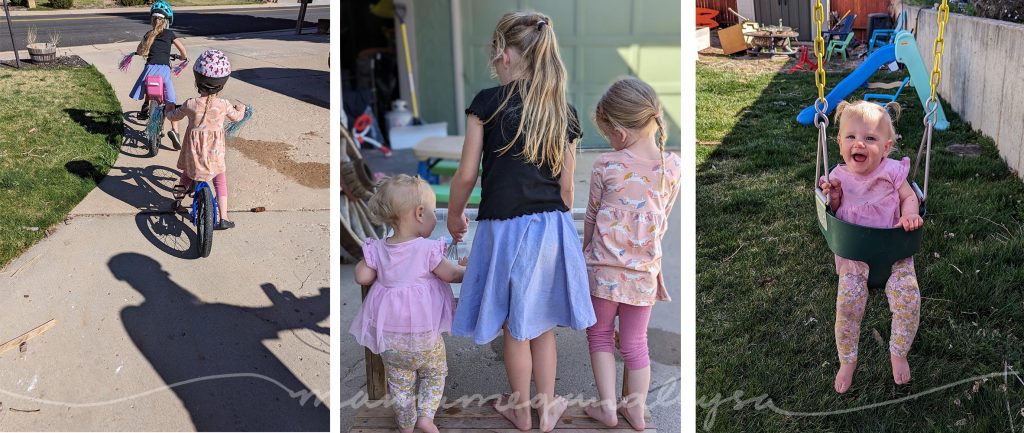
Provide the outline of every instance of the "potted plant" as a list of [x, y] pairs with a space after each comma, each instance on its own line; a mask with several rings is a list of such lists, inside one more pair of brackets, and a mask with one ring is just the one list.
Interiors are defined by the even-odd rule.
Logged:
[[48, 63], [54, 61], [56, 57], [56, 51], [60, 38], [59, 33], [52, 31], [48, 34], [50, 38], [49, 42], [37, 42], [37, 32], [35, 28], [29, 28], [27, 36], [27, 48], [33, 63]]

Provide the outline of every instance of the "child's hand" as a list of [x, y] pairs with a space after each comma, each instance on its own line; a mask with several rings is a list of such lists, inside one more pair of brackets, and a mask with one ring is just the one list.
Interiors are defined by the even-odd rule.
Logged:
[[837, 210], [841, 203], [842, 197], [841, 181], [837, 178], [831, 178], [827, 182], [823, 176], [820, 180], [820, 187], [822, 191], [829, 199], [829, 204], [833, 211]]
[[920, 215], [916, 214], [902, 215], [896, 227], [903, 227], [906, 232], [917, 230], [922, 227], [924, 220]]
[[469, 220], [464, 214], [459, 215], [449, 215], [447, 222], [448, 229], [455, 243], [457, 243], [462, 241], [464, 235], [468, 232]]
[[458, 262], [459, 265], [464, 267], [467, 266], [469, 257], [467, 256], [460, 258]]
[[174, 103], [166, 102], [164, 106], [164, 109], [165, 113], [173, 110], [176, 109], [176, 105]]
[[246, 106], [244, 104], [238, 103], [240, 104], [235, 104], [233, 108], [237, 111], [242, 112], [243, 112], [246, 110]]

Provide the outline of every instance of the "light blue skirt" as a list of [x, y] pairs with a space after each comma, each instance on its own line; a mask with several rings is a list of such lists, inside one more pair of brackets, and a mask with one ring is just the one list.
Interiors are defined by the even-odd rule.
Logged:
[[131, 99], [140, 100], [145, 99], [145, 94], [144, 81], [147, 76], [161, 76], [163, 80], [165, 98], [165, 102], [176, 103], [176, 96], [173, 84], [171, 70], [170, 66], [166, 65], [145, 64], [145, 68], [138, 78], [130, 94]]
[[532, 339], [557, 326], [582, 330], [597, 322], [590, 296], [588, 278], [580, 241], [570, 214], [565, 212], [547, 212], [522, 216], [506, 220], [485, 220], [478, 223], [452, 326], [452, 335], [472, 337], [476, 344], [486, 344], [501, 334], [503, 324], [507, 321], [512, 337], [520, 341]]

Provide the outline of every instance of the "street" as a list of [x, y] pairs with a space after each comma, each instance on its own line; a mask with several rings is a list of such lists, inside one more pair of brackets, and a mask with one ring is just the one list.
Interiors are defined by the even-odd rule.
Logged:
[[[57, 32], [60, 38], [59, 47], [68, 47], [134, 41], [139, 41], [150, 28], [148, 11], [128, 12], [107, 12], [98, 10], [88, 14], [63, 14], [55, 11], [53, 15], [11, 16], [11, 22], [18, 49], [24, 49], [24, 42], [29, 28], [36, 28], [40, 42], [48, 41], [50, 32]], [[295, 29], [299, 8], [294, 7], [227, 8], [175, 11], [172, 29], [178, 36], [211, 36], [235, 33]], [[314, 26], [317, 20], [329, 18], [330, 5], [312, 5], [307, 8], [304, 26]], [[11, 41], [4, 25], [0, 43], [0, 52], [12, 51]]]

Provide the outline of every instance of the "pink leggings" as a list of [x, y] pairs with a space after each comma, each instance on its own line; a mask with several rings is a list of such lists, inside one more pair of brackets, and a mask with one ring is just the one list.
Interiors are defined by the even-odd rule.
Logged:
[[595, 324], [587, 329], [587, 334], [590, 353], [607, 352], [614, 353], [615, 349], [614, 336], [614, 324], [615, 316], [619, 315], [620, 349], [626, 369], [635, 370], [649, 366], [650, 362], [647, 341], [647, 329], [650, 317], [652, 306], [635, 306], [591, 296], [597, 320]]
[[[226, 172], [222, 172], [212, 179], [212, 183], [216, 193], [216, 197], [221, 198], [219, 197], [228, 198], [227, 187]], [[179, 181], [179, 184], [184, 185], [189, 185], [194, 181], [188, 175], [183, 172]], [[194, 189], [194, 185], [188, 188], [190, 189]]]

